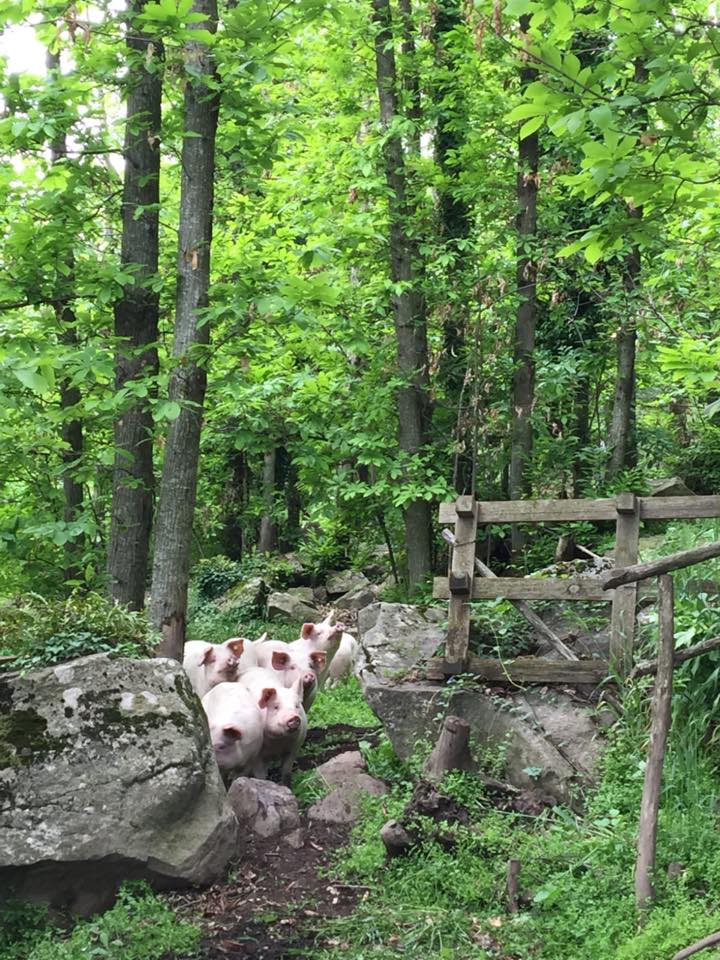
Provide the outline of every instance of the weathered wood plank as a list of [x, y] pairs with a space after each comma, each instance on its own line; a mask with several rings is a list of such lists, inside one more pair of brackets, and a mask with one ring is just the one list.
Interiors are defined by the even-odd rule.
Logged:
[[468, 650], [470, 619], [470, 608], [468, 602], [472, 593], [475, 566], [476, 512], [471, 497], [459, 497], [457, 501], [457, 511], [455, 515], [455, 543], [452, 554], [449, 578], [456, 584], [462, 581], [467, 587], [467, 593], [447, 593], [450, 598], [448, 620], [448, 630], [445, 649], [447, 662], [455, 665], [455, 670], [462, 670]]
[[[616, 515], [614, 499], [606, 499], [590, 500], [578, 499], [574, 500], [485, 501], [478, 501], [478, 523], [529, 523], [551, 521], [598, 520], [613, 520]], [[452, 523], [455, 519], [455, 503], [441, 503], [439, 510], [440, 523]]]
[[[501, 660], [497, 658], [482, 658], [471, 654], [467, 659], [466, 671], [490, 682], [545, 683], [580, 683], [597, 684], [608, 676], [608, 665], [600, 660], [575, 661], [559, 660], [550, 660], [534, 657], [524, 657], [507, 660]], [[429, 666], [433, 669], [442, 668], [445, 662], [439, 658], [429, 661]]]
[[622, 585], [635, 583], [640, 580], [661, 575], [720, 556], [720, 541], [679, 552], [643, 564], [623, 565], [623, 569], [615, 569], [604, 581], [604, 589], [608, 590]]
[[656, 838], [663, 769], [668, 735], [670, 729], [673, 680], [674, 628], [674, 597], [672, 576], [662, 575], [658, 580], [659, 598], [658, 625], [659, 631], [657, 676], [651, 710], [652, 719], [639, 821], [635, 878], [635, 897], [638, 910], [644, 911], [655, 898], [653, 875], [656, 859]]
[[720, 517], [720, 496], [680, 496], [678, 497], [640, 497], [640, 513], [641, 519], [687, 519]]
[[[615, 520], [617, 515], [616, 502], [611, 498], [591, 500], [478, 501], [478, 523], [524, 523], [585, 520]], [[720, 517], [720, 496], [698, 496], [694, 497], [646, 497], [638, 498], [641, 519], [684, 519]], [[454, 523], [456, 515], [454, 503], [441, 503], [439, 507], [439, 520], [441, 524]]]
[[[610, 661], [622, 676], [626, 676], [632, 667], [637, 598], [637, 588], [633, 585], [620, 588], [614, 592], [611, 616]], [[617, 498], [615, 566], [626, 566], [637, 562], [639, 546], [640, 503], [633, 493], [620, 493]]]
[[[476, 577], [472, 585], [472, 600], [504, 598], [510, 600], [572, 600], [611, 601], [612, 593], [603, 589], [603, 579], [590, 577], [567, 579], [535, 578], [507, 578], [481, 579]], [[433, 588], [433, 596], [437, 599], [449, 599], [451, 593], [447, 577], [435, 577]]]

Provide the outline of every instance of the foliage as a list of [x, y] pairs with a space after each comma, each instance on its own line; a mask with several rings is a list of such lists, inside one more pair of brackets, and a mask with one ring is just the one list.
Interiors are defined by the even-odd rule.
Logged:
[[128, 611], [99, 594], [75, 592], [67, 600], [47, 600], [34, 594], [20, 596], [0, 606], [0, 653], [15, 656], [13, 666], [28, 670], [95, 653], [107, 652], [116, 656], [137, 657], [152, 656], [157, 640], [149, 627], [145, 614]]
[[327, 727], [337, 724], [347, 724], [358, 727], [372, 727], [379, 726], [380, 722], [371, 710], [362, 694], [359, 682], [355, 677], [348, 677], [333, 687], [321, 690], [314, 702], [308, 719], [310, 727]]
[[204, 601], [211, 600], [220, 596], [243, 579], [243, 570], [239, 563], [223, 556], [218, 556], [211, 558], [203, 558], [196, 565], [192, 574], [199, 600]]
[[[172, 955], [193, 951], [200, 939], [200, 930], [195, 926], [179, 918], [143, 884], [127, 884], [120, 890], [116, 904], [107, 912], [87, 920], [78, 921], [68, 936], [52, 926], [38, 926], [30, 937], [28, 930], [20, 931], [21, 939], [13, 944], [8, 942], [0, 956], [1, 960], [71, 960], [157, 960]], [[20, 914], [6, 912], [5, 916], [10, 916], [15, 925]], [[30, 917], [26, 911], [23, 916], [26, 921]]]

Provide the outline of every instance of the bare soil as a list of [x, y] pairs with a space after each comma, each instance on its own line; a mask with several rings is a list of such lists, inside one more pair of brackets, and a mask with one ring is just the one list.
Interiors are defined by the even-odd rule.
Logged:
[[[177, 912], [202, 925], [204, 934], [200, 950], [192, 956], [193, 960], [306, 960], [312, 948], [321, 941], [326, 919], [350, 914], [366, 888], [344, 884], [332, 879], [332, 861], [336, 851], [348, 842], [350, 828], [310, 822], [303, 815], [304, 845], [297, 851], [276, 838], [250, 844], [238, 863], [232, 865], [226, 881], [207, 889], [170, 894], [167, 899]], [[379, 734], [376, 729], [337, 725], [309, 731], [308, 742], [314, 748], [297, 763], [301, 769], [311, 768], [346, 750], [356, 749], [359, 740], [371, 740]]]

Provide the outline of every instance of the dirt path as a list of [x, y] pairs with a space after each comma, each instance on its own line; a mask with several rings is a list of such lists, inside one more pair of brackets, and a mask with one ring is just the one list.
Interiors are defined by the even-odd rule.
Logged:
[[[351, 828], [309, 822], [303, 815], [304, 846], [298, 851], [273, 838], [263, 842], [254, 841], [240, 861], [231, 868], [227, 880], [208, 889], [170, 894], [167, 900], [180, 914], [202, 925], [204, 934], [200, 952], [192, 956], [204, 960], [303, 960], [322, 935], [325, 919], [350, 914], [365, 889], [332, 881], [331, 864], [336, 851], [347, 843]], [[306, 770], [348, 749], [356, 749], [359, 740], [372, 738], [378, 731], [339, 725], [310, 731], [309, 742], [311, 748], [297, 766]]]

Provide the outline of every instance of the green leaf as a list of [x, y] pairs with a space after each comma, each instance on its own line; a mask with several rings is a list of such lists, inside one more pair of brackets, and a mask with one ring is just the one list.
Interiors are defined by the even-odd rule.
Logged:
[[181, 411], [181, 405], [175, 401], [168, 400], [158, 403], [155, 410], [155, 419], [158, 420], [175, 421], [179, 416]]
[[612, 122], [613, 118], [613, 114], [611, 108], [606, 104], [602, 104], [589, 112], [589, 117], [593, 124], [601, 130], [605, 130]]
[[522, 140], [530, 136], [538, 130], [545, 122], [545, 116], [537, 116], [530, 119], [520, 128], [519, 135], [519, 139]]

